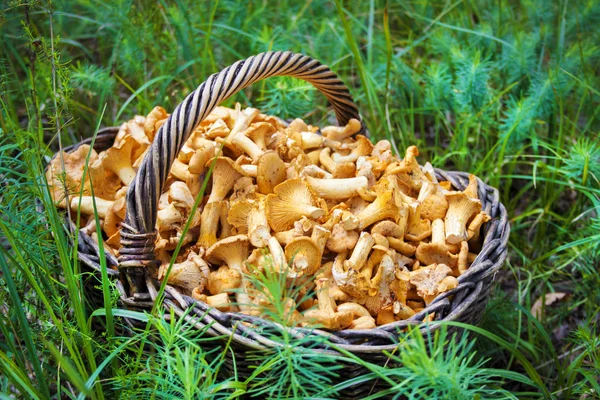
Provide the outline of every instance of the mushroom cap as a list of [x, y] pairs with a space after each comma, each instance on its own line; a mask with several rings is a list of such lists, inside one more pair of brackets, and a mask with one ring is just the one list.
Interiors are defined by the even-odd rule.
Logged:
[[321, 265], [321, 257], [320, 250], [317, 244], [310, 238], [302, 236], [293, 239], [285, 246], [285, 254], [287, 262], [291, 265], [293, 270], [300, 276], [305, 275], [309, 276], [314, 274]]
[[352, 230], [345, 230], [342, 224], [338, 223], [333, 226], [332, 232], [326, 243], [326, 248], [331, 251], [338, 253], [353, 249], [358, 241], [359, 235], [356, 231]]
[[103, 228], [106, 234], [109, 238], [119, 232], [120, 224], [124, 220], [125, 216], [125, 197], [117, 198], [108, 211], [104, 220], [103, 224]]
[[433, 194], [425, 198], [422, 203], [421, 210], [421, 214], [422, 218], [432, 221], [436, 219], [440, 219], [444, 218], [447, 212], [448, 208], [448, 202], [444, 197]]
[[380, 221], [372, 226], [371, 230], [371, 234], [380, 234], [384, 236], [391, 236], [397, 238], [403, 237], [404, 233], [399, 226], [395, 223], [391, 221]]
[[304, 216], [315, 219], [325, 215], [325, 210], [316, 207], [316, 198], [310, 191], [307, 185], [300, 179], [292, 179], [283, 182], [274, 188], [274, 193], [268, 194], [266, 202], [266, 211], [268, 222], [272, 229], [276, 232], [283, 231], [289, 229], [293, 226], [294, 222]]
[[[78, 194], [82, 184], [83, 177], [83, 173], [87, 156], [90, 151], [90, 146], [86, 144], [80, 146], [74, 151], [70, 153], [63, 151], [62, 156], [65, 168], [63, 172], [61, 157], [58, 155], [54, 157], [50, 163], [46, 173], [47, 180], [50, 184], [52, 189], [51, 193], [54, 201], [61, 204], [66, 208], [65, 197], [65, 186], [69, 194]], [[97, 153], [91, 148], [89, 163], [92, 164], [97, 158]], [[84, 190], [84, 195], [89, 194], [89, 190]]]
[[268, 151], [259, 157], [257, 165], [257, 182], [259, 193], [266, 194], [272, 193], [274, 188], [286, 179], [286, 166], [277, 153], [273, 151]]
[[242, 277], [241, 272], [223, 265], [216, 271], [211, 271], [208, 278], [207, 287], [210, 294], [215, 295], [219, 293], [232, 291], [240, 286], [242, 281]]
[[481, 211], [482, 205], [480, 200], [470, 197], [462, 192], [450, 192], [445, 194], [445, 197], [449, 205], [445, 218], [446, 236], [446, 240], [452, 244], [457, 244], [467, 239], [468, 235], [466, 224], [473, 216]]
[[94, 196], [109, 200], [115, 200], [117, 192], [122, 186], [122, 183], [118, 176], [111, 171], [106, 169], [102, 164], [103, 163], [96, 161], [90, 165], [88, 169], [92, 186], [94, 190]]
[[136, 143], [133, 137], [127, 134], [120, 142], [118, 147], [112, 147], [100, 154], [99, 159], [105, 168], [110, 170], [119, 176], [124, 185], [129, 185], [135, 177], [135, 172], [132, 167], [132, 154], [133, 148]]
[[[185, 261], [178, 264], [174, 264], [168, 277], [168, 283], [172, 285], [177, 286], [185, 290], [190, 295], [193, 289], [199, 286], [204, 286], [208, 282], [199, 267], [192, 261]], [[161, 267], [161, 271], [159, 271], [159, 279], [163, 279], [166, 272], [166, 268]]]
[[440, 283], [449, 275], [452, 273], [452, 269], [444, 264], [435, 264], [420, 268], [418, 270], [410, 272], [410, 283], [416, 286], [418, 295], [425, 299], [426, 303], [430, 303], [433, 298], [440, 293], [439, 288]]
[[221, 261], [225, 262], [231, 268], [238, 269], [235, 267], [241, 267], [241, 263], [247, 258], [248, 248], [248, 237], [245, 235], [236, 235], [222, 239], [215, 243], [206, 250], [206, 258], [210, 263], [217, 264]]
[[248, 229], [248, 222], [247, 218], [252, 209], [258, 205], [255, 201], [251, 199], [244, 198], [233, 203], [230, 208], [228, 213], [227, 220], [230, 224], [236, 228], [239, 234], [247, 233]]
[[416, 259], [420, 261], [422, 265], [440, 264], [444, 264], [452, 268], [456, 267], [458, 262], [458, 256], [449, 252], [448, 247], [445, 243], [427, 243], [421, 242], [416, 249]]

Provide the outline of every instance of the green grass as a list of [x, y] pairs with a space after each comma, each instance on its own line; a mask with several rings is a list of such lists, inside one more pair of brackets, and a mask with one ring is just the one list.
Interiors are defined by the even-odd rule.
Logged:
[[[0, 249], [0, 397], [131, 398], [145, 395], [160, 398], [234, 398], [246, 393], [275, 398], [324, 395], [332, 397], [346, 385], [379, 377], [410, 398], [440, 397], [447, 398], [600, 398], [600, 362], [598, 324], [600, 309], [600, 78], [600, 0], [563, 0], [365, 1], [253, 2], [226, 0], [212, 2], [176, 1], [14, 1], [2, 3], [0, 17], [0, 238], [5, 246]], [[90, 278], [81, 272], [70, 234], [53, 206], [43, 176], [45, 159], [60, 148], [95, 134], [98, 126], [114, 126], [159, 104], [171, 110], [207, 77], [239, 59], [268, 50], [290, 50], [307, 54], [331, 66], [349, 87], [374, 139], [389, 138], [400, 152], [416, 143], [424, 159], [443, 169], [469, 171], [498, 188], [512, 225], [509, 256], [479, 327], [455, 341], [442, 332], [431, 338], [412, 330], [395, 358], [407, 367], [386, 370], [345, 354], [344, 360], [364, 364], [372, 374], [336, 385], [321, 365], [328, 360], [292, 351], [298, 340], [281, 334], [286, 347], [275, 354], [256, 354], [260, 375], [248, 380], [219, 376], [226, 344], [211, 353], [205, 344], [209, 339], [183, 323], [118, 308], [116, 291], [107, 278], [94, 283], [101, 291], [105, 308], [91, 315], [84, 283]], [[285, 118], [298, 117], [322, 125], [334, 122], [322, 95], [302, 82], [281, 77], [258, 83], [230, 99]], [[569, 293], [566, 299], [544, 308], [538, 319], [529, 313], [534, 301], [551, 291]], [[137, 318], [148, 327], [130, 338], [119, 335], [122, 316]], [[92, 319], [106, 328], [93, 330]], [[445, 346], [453, 357], [440, 352]]]

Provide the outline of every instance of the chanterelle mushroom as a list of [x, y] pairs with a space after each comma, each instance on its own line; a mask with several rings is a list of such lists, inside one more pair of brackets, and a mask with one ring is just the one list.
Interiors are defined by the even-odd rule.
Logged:
[[304, 316], [306, 321], [305, 325], [314, 324], [321, 324], [325, 329], [336, 330], [343, 329], [351, 325], [353, 318], [353, 313], [349, 310], [339, 310], [335, 302], [329, 295], [329, 279], [323, 278], [316, 281], [317, 286], [318, 310], [309, 310], [304, 313]]
[[278, 232], [289, 229], [293, 226], [294, 222], [304, 216], [314, 219], [321, 217], [326, 213], [323, 209], [316, 207], [316, 199], [312, 194], [304, 182], [299, 179], [293, 179], [284, 182], [278, 185], [274, 189], [274, 193], [268, 195], [266, 202], [266, 213], [269, 224], [274, 231]]
[[[90, 151], [90, 145], [81, 145], [76, 150], [71, 153], [63, 152], [62, 155], [65, 169], [63, 170], [60, 154], [53, 158], [48, 167], [46, 174], [47, 180], [52, 189], [51, 194], [54, 202], [63, 207], [66, 207], [65, 198], [66, 194], [64, 190], [66, 188], [69, 195], [78, 195], [82, 185], [84, 170], [87, 156]], [[92, 149], [90, 155], [90, 163], [93, 163], [97, 157], [97, 153]], [[89, 190], [84, 190], [84, 194], [89, 194]]]
[[[206, 256], [209, 262], [217, 264], [222, 261], [226, 263], [229, 268], [242, 273], [243, 262], [248, 258], [248, 239], [246, 235], [236, 235], [220, 240], [206, 250]], [[237, 304], [242, 311], [246, 311], [251, 303], [250, 299], [246, 292], [244, 277], [242, 275], [242, 282], [239, 289], [236, 293]]]
[[292, 271], [299, 276], [310, 276], [321, 266], [321, 255], [319, 247], [315, 241], [310, 238], [302, 236], [291, 240], [285, 248], [285, 253], [286, 259], [292, 268]]
[[[456, 281], [456, 278], [449, 276], [452, 272], [451, 268], [444, 264], [434, 264], [429, 266], [420, 268], [418, 270], [410, 272], [410, 283], [416, 286], [418, 295], [424, 299], [426, 304], [431, 303], [435, 298], [439, 294], [449, 290], [454, 287], [453, 282]], [[449, 281], [445, 279], [449, 277]]]
[[123, 184], [128, 186], [133, 180], [136, 174], [132, 166], [132, 152], [135, 141], [131, 136], [125, 136], [121, 142], [119, 147], [111, 147], [99, 156], [98, 161], [101, 162], [104, 167], [117, 175], [123, 183]]
[[340, 141], [353, 135], [361, 130], [361, 124], [358, 120], [353, 118], [348, 122], [346, 126], [342, 127], [331, 126], [323, 128], [322, 131], [323, 136], [330, 140]]
[[266, 194], [272, 193], [274, 188], [285, 180], [286, 176], [286, 166], [277, 153], [273, 151], [267, 151], [258, 158], [257, 171], [257, 182], [259, 193]]
[[[212, 190], [207, 203], [211, 203], [223, 200], [233, 187], [236, 181], [244, 175], [244, 171], [233, 161], [227, 157], [218, 157], [212, 174]], [[206, 166], [210, 166], [213, 160], [209, 160]]]
[[363, 176], [351, 178], [331, 179], [322, 179], [314, 178], [310, 176], [305, 177], [307, 183], [311, 190], [324, 199], [334, 199], [336, 200], [347, 199], [356, 195], [360, 189], [366, 189], [368, 185], [368, 181], [366, 177]]
[[480, 200], [471, 197], [462, 192], [450, 192], [445, 195], [448, 202], [449, 206], [445, 219], [446, 237], [446, 241], [452, 244], [457, 244], [467, 239], [468, 237], [467, 224], [470, 219], [481, 211], [482, 207]]
[[432, 224], [432, 239], [431, 243], [421, 242], [418, 246], [416, 252], [416, 257], [423, 265], [440, 264], [444, 264], [452, 268], [457, 267], [458, 256], [450, 252], [446, 242], [444, 231], [444, 222], [440, 219], [435, 219]]

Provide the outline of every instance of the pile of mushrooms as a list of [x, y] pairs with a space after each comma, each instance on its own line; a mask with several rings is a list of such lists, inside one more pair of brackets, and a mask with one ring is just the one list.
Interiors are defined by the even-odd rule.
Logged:
[[[285, 284], [298, 289], [281, 300], [290, 314], [290, 324], [305, 326], [318, 325], [330, 330], [371, 328], [409, 318], [431, 303], [439, 295], [458, 286], [457, 278], [467, 270], [480, 249], [480, 229], [490, 218], [482, 210], [474, 175], [465, 191], [454, 191], [449, 181], [437, 181], [432, 165], [427, 162], [422, 168], [417, 162], [418, 150], [414, 145], [408, 148], [403, 159], [395, 157], [387, 140], [372, 144], [367, 137], [359, 134], [361, 123], [353, 118], [346, 126], [313, 127], [298, 119], [288, 123], [252, 108], [241, 109], [238, 103], [235, 109], [218, 107], [197, 127], [178, 155], [172, 167], [159, 203], [155, 252], [162, 265], [155, 273], [159, 280], [164, 279], [173, 251], [181, 239], [184, 247], [168, 277], [168, 283], [194, 298], [222, 311], [264, 316], [270, 305], [269, 296], [254, 287], [252, 278], [266, 270], [283, 275]], [[46, 172], [55, 202], [64, 208], [78, 209], [87, 219], [82, 229], [98, 241], [93, 214], [92, 188], [107, 250], [118, 256], [119, 227], [125, 216], [125, 194], [157, 131], [169, 116], [163, 108], [157, 107], [146, 117], [138, 116], [122, 125], [112, 147], [98, 154], [86, 145], [62, 156], [54, 158]], [[210, 166], [214, 165], [209, 186], [196, 212], [191, 211]], [[84, 166], [89, 152], [89, 175], [83, 180]], [[191, 227], [182, 238], [187, 219]], [[70, 204], [66, 204], [64, 192], [69, 192]], [[82, 186], [84, 195], [80, 203], [78, 194]]]

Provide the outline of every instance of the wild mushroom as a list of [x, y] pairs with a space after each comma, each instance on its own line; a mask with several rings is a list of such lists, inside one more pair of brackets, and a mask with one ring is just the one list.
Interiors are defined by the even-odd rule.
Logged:
[[218, 137], [225, 138], [230, 134], [230, 130], [228, 126], [223, 119], [219, 118], [210, 125], [209, 129], [204, 132], [203, 137], [210, 139], [214, 139]]
[[330, 173], [315, 165], [308, 165], [302, 169], [299, 176], [300, 178], [304, 178], [307, 176], [320, 179], [332, 179], [333, 175]]
[[[182, 288], [187, 295], [191, 294], [192, 290], [197, 287], [203, 287], [207, 284], [207, 280], [203, 273], [195, 262], [187, 260], [177, 264], [173, 264], [169, 275], [167, 281], [170, 284]], [[167, 271], [168, 265], [164, 264], [159, 268], [158, 279], [161, 280], [165, 277]]]
[[[247, 259], [248, 253], [248, 238], [244, 235], [236, 235], [218, 241], [206, 250], [206, 257], [209, 262], [216, 264], [222, 261], [226, 263], [229, 268], [242, 273], [243, 262]], [[251, 300], [246, 292], [244, 275], [242, 278], [240, 288], [235, 292], [237, 304], [242, 312], [250, 310]]]
[[461, 248], [458, 257], [457, 267], [458, 273], [457, 275], [461, 275], [467, 271], [468, 267], [469, 246], [467, 242], [463, 241], [462, 243], [461, 241]]
[[421, 214], [422, 218], [432, 221], [436, 219], [440, 219], [445, 217], [448, 207], [448, 202], [444, 197], [437, 194], [436, 185], [430, 182], [424, 182], [418, 195], [417, 201], [421, 202]]
[[[404, 242], [404, 238], [405, 230], [397, 224], [392, 221], [380, 221], [371, 228], [371, 234], [381, 234], [386, 237], [390, 247], [404, 255], [410, 257], [416, 252], [416, 247], [408, 243]], [[408, 208], [402, 208], [399, 213], [400, 219], [407, 217], [408, 213]]]
[[156, 226], [159, 232], [165, 231], [174, 230], [183, 222], [184, 218], [183, 214], [177, 209], [174, 204], [168, 204], [170, 205], [158, 211], [157, 215], [157, 219]]
[[432, 241], [429, 243], [421, 242], [418, 246], [416, 252], [416, 259], [425, 265], [438, 264], [444, 264], [452, 268], [456, 268], [458, 261], [458, 256], [450, 252], [446, 242], [444, 230], [444, 221], [440, 219], [435, 219], [432, 224]]
[[337, 162], [332, 159], [330, 155], [331, 151], [329, 148], [325, 148], [320, 152], [319, 156], [319, 160], [322, 165], [333, 175], [333, 178], [347, 178], [354, 177], [356, 170], [356, 165], [352, 162]]
[[340, 253], [348, 251], [353, 249], [358, 241], [359, 237], [358, 233], [353, 230], [346, 230], [341, 223], [339, 223], [334, 225], [331, 234], [326, 243], [326, 248], [331, 251], [336, 253]]
[[372, 151], [373, 146], [369, 139], [362, 135], [357, 135], [354, 147], [351, 152], [347, 155], [342, 155], [338, 153], [333, 153], [331, 157], [334, 161], [339, 163], [346, 162], [356, 162], [359, 157], [364, 156], [370, 155]]
[[362, 232], [356, 245], [351, 255], [350, 259], [344, 262], [344, 268], [347, 270], [352, 269], [357, 271], [361, 269], [367, 260], [371, 248], [375, 245], [375, 241], [372, 236], [366, 232]]
[[390, 218], [395, 220], [399, 214], [400, 210], [394, 201], [394, 196], [392, 191], [384, 191], [386, 192], [379, 193], [375, 201], [370, 204], [356, 215], [359, 221], [359, 228], [364, 229], [374, 223]]
[[223, 312], [232, 312], [234, 308], [231, 302], [227, 293], [220, 293], [212, 296], [208, 296], [202, 293], [202, 292], [199, 288], [195, 288], [192, 292], [192, 297], [197, 300], [201, 301], [207, 304], [211, 307]]
[[225, 200], [225, 201], [221, 202], [221, 206], [219, 216], [220, 232], [219, 236], [219, 240], [231, 236], [232, 232], [232, 225], [227, 221], [230, 208], [229, 206], [229, 202]]
[[381, 260], [379, 267], [375, 276], [371, 280], [370, 284], [376, 294], [368, 296], [364, 304], [368, 311], [373, 315], [378, 315], [383, 308], [390, 306], [393, 304], [392, 292], [390, 286], [395, 277], [395, 268], [394, 263], [391, 257], [387, 255], [384, 255]]
[[[373, 270], [378, 267], [383, 257], [383, 256], [391, 254], [388, 246], [380, 245], [377, 244], [372, 247], [372, 251], [365, 264], [360, 270], [360, 273], [364, 275], [367, 279], [371, 279], [373, 276]], [[369, 292], [370, 295], [375, 295], [377, 288], [372, 288]]]
[[287, 263], [285, 254], [283, 249], [280, 244], [275, 237], [271, 237], [268, 242], [268, 248], [270, 252], [272, 257], [273, 257], [274, 265], [276, 272], [281, 272], [287, 270]]
[[412, 203], [409, 207], [409, 214], [406, 233], [405, 238], [411, 241], [421, 241], [425, 239], [431, 235], [431, 222], [428, 220], [423, 220], [421, 217], [421, 203], [417, 201]]
[[368, 180], [370, 188], [375, 185], [377, 179], [374, 172], [373, 168], [373, 163], [363, 156], [364, 157], [359, 157], [356, 163], [356, 176], [365, 176]]
[[231, 143], [236, 146], [242, 150], [251, 157], [254, 162], [265, 152], [255, 142], [250, 139], [247, 135], [252, 128], [248, 128], [242, 132], [240, 132], [234, 135], [231, 140]]
[[368, 184], [368, 181], [366, 177], [361, 177], [337, 179], [319, 179], [306, 176], [305, 179], [310, 189], [320, 197], [326, 199], [331, 199], [335, 200], [346, 199], [357, 195], [357, 191], [361, 188], [367, 188]]
[[248, 236], [252, 245], [259, 248], [266, 246], [271, 235], [270, 230], [265, 211], [265, 198], [262, 196], [256, 200], [246, 199], [235, 202], [229, 211], [227, 219], [237, 230], [238, 234], [248, 232]]
[[285, 246], [285, 253], [286, 261], [290, 266], [294, 276], [311, 276], [321, 265], [321, 254], [318, 244], [310, 238], [306, 237], [299, 237], [294, 239], [293, 239]]
[[273, 151], [267, 151], [258, 158], [256, 178], [257, 176], [257, 183], [259, 192], [263, 194], [268, 194], [272, 193], [274, 188], [286, 179], [286, 166], [277, 153]]
[[487, 222], [492, 218], [483, 211], [475, 216], [469, 224], [467, 231], [468, 235], [468, 240], [475, 242], [478, 240], [482, 224]]
[[342, 127], [331, 126], [323, 128], [321, 131], [323, 136], [330, 140], [340, 141], [353, 135], [359, 132], [362, 128], [361, 124], [358, 120], [353, 118], [348, 122], [346, 126]]
[[405, 320], [415, 315], [415, 311], [407, 305], [399, 301], [395, 301], [393, 305], [393, 312], [395, 316], [398, 320]]
[[325, 329], [336, 330], [347, 328], [353, 322], [353, 316], [352, 312], [347, 310], [343, 311], [339, 310], [335, 302], [329, 295], [329, 279], [322, 278], [316, 281], [317, 286], [318, 310], [309, 310], [304, 313], [305, 320], [305, 324], [321, 324]]
[[210, 272], [207, 283], [207, 290], [213, 295], [226, 292], [233, 292], [233, 290], [240, 287], [242, 280], [242, 275], [240, 271], [230, 268], [226, 265], [222, 265], [215, 271]]
[[[46, 178], [51, 188], [51, 195], [54, 202], [61, 207], [67, 207], [65, 200], [66, 195], [65, 188], [69, 195], [79, 194], [81, 188], [84, 184], [83, 174], [88, 154], [90, 154], [89, 159], [90, 164], [93, 164], [97, 157], [97, 153], [87, 145], [81, 145], [74, 151], [70, 153], [63, 151], [61, 160], [61, 153], [54, 157], [50, 163], [46, 172]], [[84, 194], [89, 194], [89, 190], [84, 190]], [[64, 162], [64, 171], [63, 168], [63, 160]]]
[[212, 246], [217, 240], [217, 232], [219, 224], [221, 209], [221, 201], [215, 202], [206, 204], [201, 214], [200, 235], [197, 244], [206, 248]]
[[204, 173], [207, 164], [215, 155], [216, 148], [215, 147], [214, 142], [204, 140], [195, 151], [191, 157], [188, 163], [189, 168], [188, 169], [190, 173], [199, 175]]
[[[103, 163], [96, 161], [90, 165], [88, 169], [89, 179], [93, 190], [94, 196], [107, 200], [116, 200], [118, 191], [123, 187], [120, 179], [111, 171], [106, 169], [102, 164]], [[88, 190], [88, 182], [86, 182], [84, 186], [84, 194], [91, 194], [91, 190]], [[78, 195], [80, 193], [76, 192], [74, 193]]]
[[234, 123], [229, 134], [224, 141], [224, 145], [229, 148], [233, 147], [233, 140], [237, 135], [246, 130], [253, 120], [257, 117], [260, 112], [257, 109], [249, 107], [242, 110], [240, 104], [236, 102], [235, 111], [233, 111], [234, 119]]
[[146, 117], [144, 125], [144, 131], [147, 137], [151, 141], [153, 141], [155, 135], [158, 130], [157, 123], [160, 121], [166, 120], [168, 118], [168, 114], [164, 108], [160, 106], [156, 106]]
[[321, 146], [323, 142], [323, 137], [316, 133], [304, 131], [300, 132], [301, 138], [301, 143], [300, 147], [304, 150], [315, 148]]
[[[420, 190], [423, 183], [429, 181], [428, 179], [421, 169], [417, 162], [416, 158], [419, 154], [418, 148], [415, 146], [411, 146], [407, 148], [404, 159], [401, 166], [396, 171], [396, 173], [405, 173], [407, 178], [406, 182], [415, 190]], [[402, 174], [398, 177], [402, 178]]]
[[418, 295], [424, 300], [426, 305], [430, 304], [434, 300], [436, 296], [445, 291], [449, 290], [448, 281], [442, 285], [442, 283], [452, 272], [451, 268], [444, 264], [435, 264], [421, 268], [416, 271], [410, 271], [410, 283], [416, 286]]
[[104, 231], [109, 238], [119, 232], [120, 224], [125, 218], [125, 209], [126, 211], [125, 197], [121, 197], [116, 200], [107, 212], [102, 225]]
[[98, 159], [104, 167], [117, 175], [124, 185], [128, 186], [133, 180], [136, 174], [132, 166], [132, 152], [135, 142], [133, 138], [127, 135], [121, 142], [119, 147], [112, 147], [101, 153]]
[[358, 271], [352, 268], [346, 269], [344, 263], [347, 253], [343, 252], [338, 254], [335, 259], [331, 269], [332, 276], [337, 286], [343, 291], [354, 298], [358, 301], [362, 301], [368, 297], [370, 286], [370, 280]]
[[105, 218], [111, 207], [112, 207], [115, 202], [89, 196], [75, 196], [71, 198], [70, 205], [72, 209], [77, 209], [83, 214], [90, 215], [94, 215], [94, 202], [95, 204], [97, 213], [100, 218]]
[[268, 195], [266, 201], [266, 213], [269, 224], [274, 231], [278, 232], [289, 229], [293, 226], [294, 222], [304, 216], [314, 219], [321, 217], [325, 214], [324, 210], [315, 206], [317, 201], [305, 183], [297, 178], [283, 182], [274, 188], [274, 193]]
[[[218, 157], [212, 174], [212, 190], [207, 203], [211, 203], [223, 200], [233, 187], [236, 181], [244, 175], [244, 173], [236, 163], [227, 157]], [[207, 162], [207, 167], [213, 162], [212, 159]]]
[[339, 311], [347, 311], [351, 312], [354, 319], [348, 328], [357, 330], [358, 329], [371, 329], [376, 327], [375, 321], [367, 309], [361, 305], [354, 303], [350, 302], [346, 302], [341, 304], [337, 306]]
[[466, 227], [468, 222], [473, 216], [481, 211], [482, 206], [480, 200], [470, 197], [462, 192], [450, 192], [445, 195], [449, 205], [447, 213], [445, 217], [446, 241], [452, 244], [457, 244], [468, 239], [468, 232]]
[[315, 224], [312, 229], [311, 239], [315, 242], [319, 251], [319, 257], [321, 258], [325, 249], [326, 244], [331, 234], [329, 230], [317, 224]]
[[244, 133], [248, 137], [263, 151], [267, 149], [267, 138], [276, 130], [274, 126], [267, 122], [255, 122], [250, 125]]

